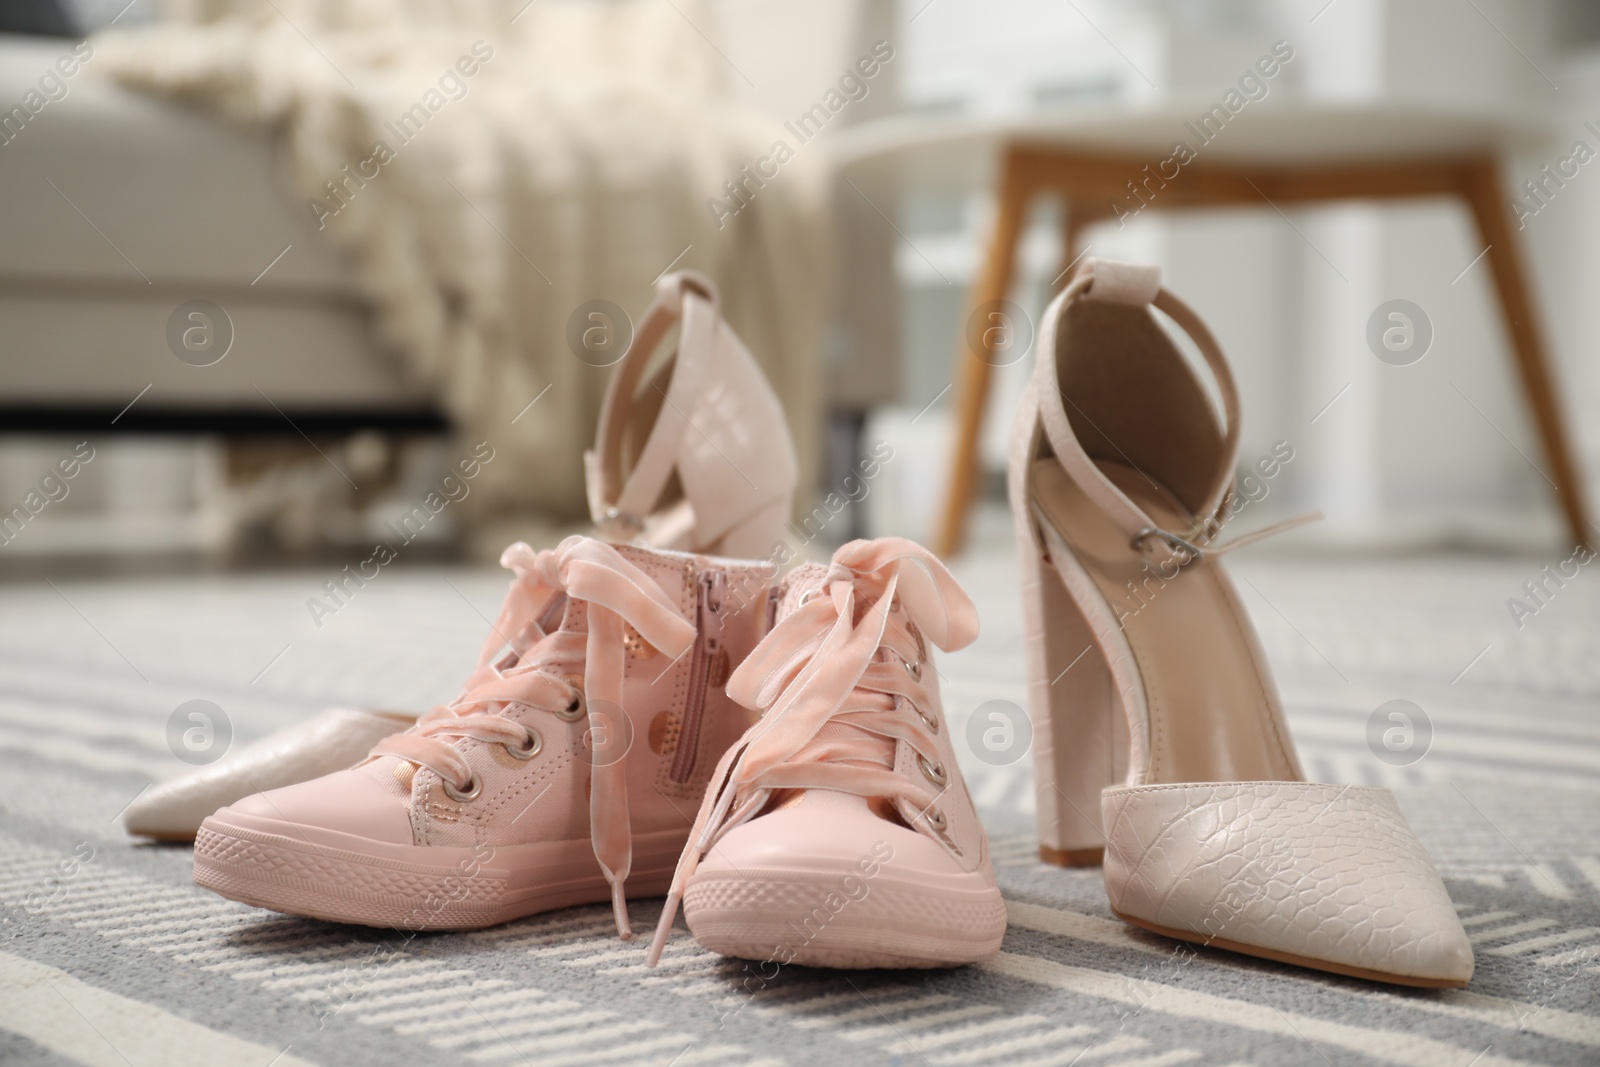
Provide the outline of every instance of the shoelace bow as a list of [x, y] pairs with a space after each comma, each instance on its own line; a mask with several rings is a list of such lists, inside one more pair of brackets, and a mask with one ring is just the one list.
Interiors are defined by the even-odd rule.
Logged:
[[[908, 617], [936, 647], [949, 651], [966, 646], [978, 635], [977, 609], [945, 567], [927, 549], [901, 538], [851, 542], [836, 551], [823, 584], [770, 632], [727, 681], [727, 693], [733, 699], [763, 716], [724, 756], [712, 775], [647, 956], [647, 965], [655, 966], [668, 937], [686, 885], [703, 857], [723, 834], [758, 814], [777, 790], [827, 789], [868, 797], [887, 797], [926, 812], [937, 796], [891, 769], [894, 741], [906, 741], [932, 764], [938, 757], [930, 721], [907, 699], [896, 699], [894, 673], [904, 668], [876, 658], [897, 596]], [[820, 739], [819, 732], [831, 723], [853, 727]], [[867, 605], [858, 622], [857, 604]]]
[[[610, 886], [619, 937], [632, 938], [623, 886], [631, 868], [632, 846], [625, 773], [626, 734], [623, 716], [624, 626], [631, 626], [647, 643], [673, 658], [683, 655], [696, 641], [696, 627], [682, 616], [654, 580], [606, 543], [575, 535], [554, 549], [537, 552], [521, 541], [507, 548], [499, 561], [515, 575], [500, 614], [482, 650], [476, 670], [454, 702], [431, 709], [411, 730], [380, 742], [370, 755], [392, 755], [429, 768], [460, 792], [471, 792], [474, 771], [454, 742], [466, 738], [516, 749], [531, 745], [529, 731], [498, 713], [511, 702], [551, 711], [574, 709], [574, 701], [586, 701], [591, 755], [590, 819], [593, 848]], [[588, 635], [561, 630], [546, 634], [538, 627], [538, 616], [557, 594], [586, 603]], [[560, 666], [583, 661], [583, 694], [559, 675]], [[509, 643], [511, 655], [495, 657]]]

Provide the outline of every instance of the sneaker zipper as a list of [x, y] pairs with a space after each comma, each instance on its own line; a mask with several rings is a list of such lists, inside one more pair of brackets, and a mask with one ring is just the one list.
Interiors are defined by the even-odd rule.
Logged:
[[708, 570], [701, 573], [698, 588], [698, 624], [700, 635], [692, 658], [690, 679], [679, 737], [669, 774], [671, 780], [678, 783], [688, 782], [694, 771], [707, 692], [712, 669], [721, 651], [722, 611], [725, 587], [725, 574], [720, 570]]

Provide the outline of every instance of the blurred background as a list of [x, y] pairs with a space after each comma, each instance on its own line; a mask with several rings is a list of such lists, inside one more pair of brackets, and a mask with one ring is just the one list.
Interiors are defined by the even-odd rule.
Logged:
[[[483, 442], [496, 458], [407, 545], [406, 560], [488, 559], [512, 538], [544, 542], [587, 523], [581, 468], [609, 371], [569, 343], [579, 305], [604, 299], [637, 316], [663, 270], [702, 269], [722, 285], [728, 315], [784, 396], [806, 470], [803, 511], [825, 498], [878, 441], [895, 457], [811, 547], [887, 532], [934, 540], [949, 501], [956, 414], [966, 400], [964, 327], [995, 222], [1000, 161], [1008, 144], [1072, 142], [1159, 164], [1194, 120], [1242, 84], [1259, 87], [1199, 161], [1250, 148], [1250, 124], [1305, 118], [1304, 137], [1276, 154], [1331, 167], [1381, 151], [1467, 152], [1495, 161], [1509, 225], [1581, 493], [1593, 498], [1600, 453], [1594, 295], [1600, 272], [1600, 151], [1600, 5], [1570, 0], [1201, 0], [1195, 1], [891, 0], [531, 0], [469, 3], [20, 0], [0, 13], [0, 506], [6, 513], [0, 573], [19, 578], [66, 569], [232, 568], [360, 558]], [[1026, 204], [1008, 293], [1029, 330], [1077, 252], [1161, 263], [1169, 286], [1202, 312], [1235, 362], [1245, 399], [1244, 461], [1288, 443], [1296, 457], [1259, 505], [1259, 520], [1317, 507], [1329, 517], [1295, 544], [1356, 553], [1445, 548], [1566, 558], [1572, 544], [1494, 283], [1495, 261], [1464, 203], [1445, 197], [1307, 205], [1263, 203], [1190, 211], [1139, 210], [1131, 187], [1122, 211], [1101, 203], [1069, 256], [1061, 202], [1046, 194]], [[1004, 543], [1002, 459], [1008, 423], [1031, 361], [1021, 351], [996, 362], [977, 439], [972, 526], [982, 543]], [[1369, 323], [1393, 299], [1420, 310], [1423, 358], [1385, 361], [1369, 342]], [[1240, 82], [1276, 54], [1274, 75]]]
[[[196, 909], [189, 850], [127, 845], [116, 820], [145, 791], [336, 705], [414, 715], [453, 699], [506, 592], [501, 549], [593, 530], [583, 465], [615, 365], [665, 273], [700, 271], [783, 402], [802, 470], [788, 555], [820, 559], [853, 536], [906, 535], [939, 552], [979, 609], [979, 640], [939, 660], [940, 701], [1009, 903], [1017, 965], [1066, 966], [1055, 989], [890, 971], [863, 990], [801, 979], [840, 1014], [783, 1021], [798, 999], [748, 1011], [681, 1062], [776, 1057], [904, 1063], [901, 1024], [942, 1063], [1065, 1063], [1093, 1040], [1095, 1063], [1313, 1062], [1297, 1020], [1345, 1061], [1595, 1063], [1600, 936], [1600, 594], [1589, 509], [1600, 485], [1600, 0], [0, 0], [0, 759], [6, 779], [0, 858], [19, 892], [85, 840], [101, 850], [73, 899], [5, 944], [90, 982], [189, 1019], [324, 1062], [395, 1061], [421, 1045], [484, 1062], [523, 1053], [487, 1033], [436, 1029], [375, 998], [325, 1030], [298, 1017], [312, 971], [234, 969], [263, 943], [237, 939], [245, 908]], [[1046, 305], [1086, 256], [1154, 263], [1220, 339], [1243, 393], [1238, 491], [1249, 507], [1222, 539], [1315, 509], [1327, 518], [1228, 557], [1311, 781], [1392, 787], [1473, 930], [1479, 969], [1466, 1000], [1403, 999], [1209, 959], [1177, 978], [1111, 928], [1098, 872], [1039, 865], [1030, 731], [993, 751], [986, 724], [1028, 722], [1017, 562], [1004, 490], [1006, 444]], [[374, 984], [374, 993], [462, 974], [536, 983], [630, 1018], [626, 1026], [561, 1036], [530, 1059], [597, 1064], [671, 1055], [651, 1018], [706, 1034], [706, 982], [646, 988], [609, 941], [576, 952], [541, 940], [442, 942], [440, 967]], [[31, 1030], [53, 1047], [76, 1035], [107, 1053], [76, 1016]], [[155, 935], [122, 918], [154, 900]], [[816, 1056], [831, 1022], [851, 1044]], [[217, 999], [207, 957], [236, 979]], [[338, 963], [311, 933], [312, 970]]]
[[[0, 0], [0, 774], [1, 957], [0, 1062], [52, 1062], [9, 1031], [99, 1064], [134, 1027], [188, 1050], [198, 1023], [321, 1063], [398, 1062], [428, 1043], [453, 1061], [746, 1063], [752, 1055], [823, 1062], [1033, 1063], [1587, 1063], [1600, 1047], [1600, 590], [1588, 507], [1600, 485], [1600, 0]], [[593, 529], [583, 463], [616, 362], [665, 273], [700, 271], [783, 401], [802, 470], [788, 554], [821, 559], [853, 536], [909, 535], [945, 557], [983, 620], [974, 644], [938, 659], [940, 701], [1016, 927], [1006, 973], [809, 975], [764, 1001], [680, 937], [656, 979], [622, 958], [598, 910], [427, 948], [369, 984], [370, 945], [198, 900], [187, 848], [127, 843], [117, 820], [143, 792], [337, 706], [416, 715], [455, 696], [507, 591], [500, 551]], [[1314, 509], [1327, 517], [1228, 557], [1311, 781], [1392, 787], [1474, 933], [1473, 993], [1407, 996], [1189, 953], [1113, 926], [1098, 871], [1038, 863], [1031, 730], [992, 747], [992, 723], [1028, 724], [1017, 560], [1004, 493], [1006, 444], [1047, 302], [1087, 256], [1155, 263], [1219, 338], [1243, 393], [1239, 493], [1249, 506], [1223, 539]], [[489, 1033], [436, 997], [443, 988], [493, 992]], [[320, 981], [350, 1012], [311, 1022]], [[140, 1003], [95, 1015], [89, 984]], [[68, 889], [74, 841], [101, 857]], [[81, 982], [61, 988], [33, 965], [69, 967]], [[740, 1001], [710, 1024], [720, 982]]]

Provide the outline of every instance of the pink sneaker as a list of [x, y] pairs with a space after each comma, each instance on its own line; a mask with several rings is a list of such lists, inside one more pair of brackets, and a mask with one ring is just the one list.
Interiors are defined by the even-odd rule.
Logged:
[[[645, 312], [607, 387], [593, 449], [585, 454], [588, 496], [598, 537], [717, 556], [767, 559], [786, 543], [785, 525], [792, 513], [799, 468], [783, 407], [757, 362], [724, 319], [715, 285], [703, 275], [681, 270], [656, 280], [656, 298]], [[414, 723], [416, 713], [339, 708], [281, 732], [202, 771], [186, 774], [153, 788], [128, 807], [124, 820], [129, 833], [169, 840], [192, 840], [205, 816], [262, 788], [309, 780], [362, 759], [374, 742]], [[668, 339], [676, 346], [664, 360], [657, 358]]]
[[771, 566], [570, 537], [556, 549], [537, 552], [519, 542], [500, 561], [516, 575], [475, 671], [456, 700], [424, 715], [413, 728], [379, 743], [367, 759], [351, 769], [245, 798], [205, 819], [195, 842], [195, 883], [231, 899], [291, 914], [366, 925], [419, 929], [474, 929], [545, 910], [611, 899], [621, 936], [630, 937], [624, 892], [656, 896], [666, 891], [715, 761], [749, 724], [751, 716], [727, 697], [723, 684], [766, 630]]
[[835, 553], [830, 567], [803, 565], [784, 582], [776, 626], [728, 682], [730, 696], [763, 715], [720, 761], [681, 861], [647, 961], [657, 962], [681, 900], [687, 923], [700, 945], [727, 956], [843, 968], [947, 966], [975, 962], [998, 952], [1007, 918], [987, 851], [987, 841], [955, 761], [926, 642], [951, 651], [972, 642], [978, 632], [975, 607], [941, 563], [926, 550], [900, 538], [850, 542]]

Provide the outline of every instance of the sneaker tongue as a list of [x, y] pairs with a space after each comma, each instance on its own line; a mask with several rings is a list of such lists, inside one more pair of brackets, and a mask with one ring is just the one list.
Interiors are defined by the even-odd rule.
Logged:
[[[828, 789], [793, 789], [782, 792], [765, 811], [773, 812], [804, 804], [807, 808], [854, 812], [864, 811], [891, 822], [900, 821], [892, 813], [893, 803], [882, 798], [868, 798], [848, 792]], [[826, 745], [831, 742], [849, 742], [856, 750], [855, 761], [876, 763], [887, 769], [894, 767], [896, 747], [892, 739], [871, 733], [847, 721], [836, 719], [823, 724], [817, 733], [812, 744]], [[804, 597], [825, 587], [831, 568], [819, 563], [807, 563], [796, 568], [784, 579], [776, 606], [774, 624], [780, 623], [799, 609]], [[882, 660], [888, 653], [880, 648], [873, 658]], [[865, 606], [858, 604], [858, 614]]]
[[[825, 586], [830, 569], [821, 563], [807, 563], [798, 567], [787, 576], [783, 584], [773, 622], [774, 626], [799, 609], [806, 595]], [[865, 613], [871, 605], [858, 599], [856, 607], [857, 622]], [[874, 655], [874, 660], [880, 661], [888, 657], [881, 647]]]
[[508, 653], [508, 662], [501, 666], [501, 670], [512, 670], [520, 664], [538, 664], [542, 659], [541, 669], [558, 674], [573, 669], [582, 671], [581, 652], [575, 662], [568, 655], [555, 659], [550, 658], [550, 642], [558, 633], [588, 635], [587, 603], [561, 593], [553, 597], [536, 620], [537, 626], [544, 636], [536, 640], [520, 657]]
[[767, 811], [777, 811], [797, 807], [803, 804], [813, 810], [824, 809], [855, 811], [865, 811], [874, 814], [871, 803], [868, 798], [849, 793], [834, 790], [812, 789], [810, 790], [791, 790], [784, 798], [770, 806]]

